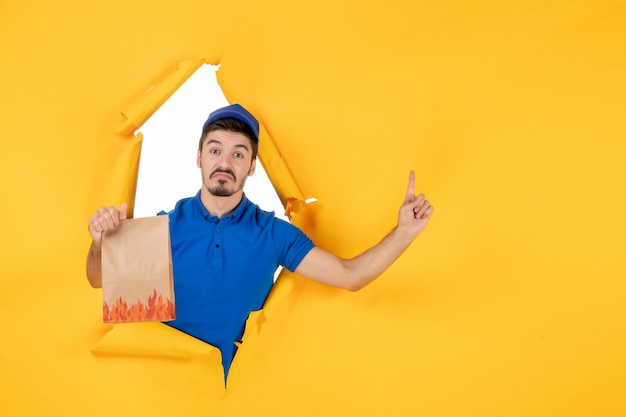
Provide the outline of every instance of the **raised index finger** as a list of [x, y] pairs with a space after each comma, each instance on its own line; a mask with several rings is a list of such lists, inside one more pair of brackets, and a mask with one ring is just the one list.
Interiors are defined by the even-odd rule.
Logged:
[[413, 201], [415, 198], [415, 174], [414, 170], [411, 170], [409, 175], [409, 179], [406, 197], [405, 200], [406, 203]]

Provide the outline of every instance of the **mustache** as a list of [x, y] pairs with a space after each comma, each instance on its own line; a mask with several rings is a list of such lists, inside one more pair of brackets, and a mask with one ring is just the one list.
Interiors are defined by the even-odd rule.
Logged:
[[215, 174], [220, 173], [225, 173], [231, 175], [236, 182], [236, 176], [234, 172], [232, 170], [228, 169], [217, 168], [211, 173], [210, 178], [212, 178]]

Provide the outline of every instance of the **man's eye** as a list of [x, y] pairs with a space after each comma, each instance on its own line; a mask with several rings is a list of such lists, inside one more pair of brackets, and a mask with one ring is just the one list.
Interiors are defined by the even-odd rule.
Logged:
[[211, 149], [210, 148], [209, 153], [216, 155], [220, 152], [216, 149]]
[[243, 158], [243, 154], [241, 153], [236, 153], [234, 154], [235, 158]]

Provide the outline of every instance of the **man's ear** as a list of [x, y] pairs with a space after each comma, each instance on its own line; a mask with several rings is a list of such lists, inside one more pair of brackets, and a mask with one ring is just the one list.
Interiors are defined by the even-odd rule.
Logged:
[[252, 160], [250, 169], [248, 175], [248, 176], [252, 176], [254, 173], [256, 169], [256, 165], [257, 159], [255, 158], [256, 159]]
[[197, 167], [200, 168], [201, 168], [201, 154], [202, 156], [201, 150], [198, 150], [197, 155]]

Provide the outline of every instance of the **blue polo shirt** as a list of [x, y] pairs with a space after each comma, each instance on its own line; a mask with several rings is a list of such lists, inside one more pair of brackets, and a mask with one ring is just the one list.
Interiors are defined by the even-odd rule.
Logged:
[[242, 339], [245, 323], [250, 312], [261, 309], [272, 286], [276, 269], [281, 265], [293, 272], [305, 256], [315, 245], [301, 230], [291, 224], [275, 217], [273, 212], [266, 212], [250, 201], [244, 195], [239, 205], [229, 214], [220, 218], [210, 215], [203, 205], [198, 191], [196, 196], [179, 201], [169, 214], [176, 313], [176, 319], [167, 324], [219, 348], [226, 377], [236, 349], [235, 342]]

